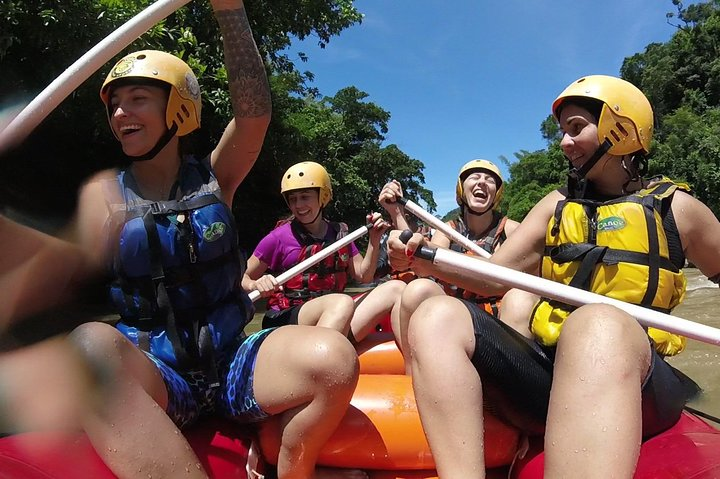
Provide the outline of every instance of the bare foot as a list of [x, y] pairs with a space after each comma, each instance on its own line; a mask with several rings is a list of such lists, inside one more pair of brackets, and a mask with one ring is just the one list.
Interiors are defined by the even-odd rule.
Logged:
[[369, 477], [366, 472], [356, 469], [330, 468], [322, 467], [318, 467], [315, 471], [314, 479], [368, 479]]

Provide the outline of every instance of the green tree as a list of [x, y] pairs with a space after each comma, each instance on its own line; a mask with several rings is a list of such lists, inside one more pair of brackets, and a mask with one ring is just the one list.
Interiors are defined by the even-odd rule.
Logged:
[[720, 192], [718, 186], [720, 182], [720, 108], [712, 108], [700, 115], [685, 106], [665, 117], [665, 139], [656, 145], [655, 153], [649, 165], [649, 174], [661, 173], [672, 178], [689, 183], [695, 195], [715, 212], [720, 211]]
[[[294, 39], [316, 38], [321, 47], [349, 26], [361, 21], [362, 16], [350, 0], [258, 0], [246, 4], [255, 39], [267, 62], [273, 98], [273, 120], [257, 164], [236, 194], [234, 211], [242, 232], [242, 246], [249, 250], [287, 210], [278, 192], [281, 173], [291, 164], [310, 159], [324, 163], [334, 176], [338, 216], [354, 224], [364, 223], [364, 212], [377, 208], [375, 199], [384, 173], [407, 181], [411, 191], [434, 207], [431, 193], [423, 187], [422, 162], [409, 158], [394, 145], [382, 146], [390, 113], [366, 99], [368, 95], [350, 86], [324, 99], [312, 85], [312, 72], [301, 72], [285, 51]], [[110, 63], [81, 86], [32, 135], [27, 142], [0, 163], [0, 204], [18, 207], [43, 216], [55, 215], [63, 219], [72, 211], [79, 183], [94, 171], [123, 164], [122, 154], [110, 132], [97, 94]], [[0, 91], [18, 98], [31, 98], [95, 43], [153, 2], [149, 0], [78, 0], [70, 3], [47, 0], [10, 0], [0, 3], [0, 19], [4, 24], [0, 37]], [[125, 50], [158, 49], [174, 53], [187, 61], [197, 74], [203, 93], [202, 129], [190, 136], [185, 143], [193, 151], [205, 155], [216, 143], [231, 115], [219, 30], [208, 1], [194, 1], [163, 20]], [[11, 99], [0, 97], [0, 107]]]

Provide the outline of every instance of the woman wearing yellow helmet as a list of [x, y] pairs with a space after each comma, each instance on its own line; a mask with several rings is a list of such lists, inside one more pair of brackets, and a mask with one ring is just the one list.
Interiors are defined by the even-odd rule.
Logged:
[[[632, 317], [613, 306], [597, 304], [575, 308], [542, 298], [526, 319], [532, 331], [531, 341], [469, 304], [447, 296], [434, 296], [421, 304], [411, 318], [409, 336], [415, 374], [413, 381], [420, 414], [441, 477], [483, 477], [482, 404], [487, 401], [496, 413], [530, 434], [545, 434], [545, 477], [632, 477], [642, 439], [668, 428], [677, 421], [687, 399], [698, 391], [696, 385], [673, 370], [661, 357], [681, 350], [684, 341], [667, 333], [647, 331]], [[687, 258], [715, 282], [720, 276], [720, 222], [706, 206], [686, 192], [684, 186], [663, 178], [647, 181], [641, 175], [652, 137], [652, 110], [646, 97], [633, 85], [619, 78], [595, 75], [574, 81], [552, 104], [563, 135], [560, 145], [571, 166], [569, 186], [547, 194], [531, 211], [509, 239], [488, 261], [524, 272], [537, 273], [552, 280], [666, 312], [682, 300], [685, 283], [681, 270]], [[504, 293], [508, 287], [414, 259], [413, 265], [431, 273], [435, 270], [488, 295]], [[400, 268], [408, 263], [407, 254], [424, 242], [417, 234], [405, 246], [394, 231], [389, 241], [391, 258]], [[443, 335], [443, 354], [437, 354], [437, 337]]]
[[[206, 477], [185, 439], [175, 432], [204, 414], [217, 413], [248, 424], [278, 414], [283, 428], [278, 468], [278, 477], [344, 477], [345, 472], [314, 470], [318, 452], [344, 414], [357, 381], [357, 359], [352, 345], [340, 334], [328, 329], [298, 327], [263, 331], [247, 337], [243, 329], [253, 317], [253, 305], [240, 286], [242, 270], [231, 204], [235, 191], [257, 159], [271, 116], [270, 93], [264, 65], [252, 36], [242, 0], [210, 0], [222, 34], [234, 116], [215, 149], [205, 159], [181, 154], [178, 139], [200, 127], [201, 94], [195, 75], [185, 62], [164, 52], [142, 51], [126, 55], [111, 69], [100, 91], [112, 130], [132, 164], [116, 177], [124, 198], [121, 204], [111, 204], [101, 216], [119, 232], [112, 269], [116, 278], [110, 291], [121, 316], [116, 328], [100, 323], [86, 323], [70, 335], [86, 356], [120, 368], [113, 380], [113, 398], [85, 422], [86, 431], [99, 454], [118, 477]], [[82, 192], [85, 197], [102, 197], [106, 185], [99, 181], [89, 183]], [[84, 236], [92, 236], [103, 228], [85, 228]]]
[[[480, 246], [489, 253], [494, 253], [517, 227], [518, 223], [499, 213], [497, 209], [501, 200], [504, 187], [502, 176], [498, 167], [490, 161], [482, 159], [475, 159], [464, 164], [459, 171], [456, 187], [456, 201], [461, 210], [458, 218], [448, 221], [448, 225]], [[447, 281], [442, 275], [418, 271], [417, 273], [426, 276], [434, 276], [437, 281], [429, 279], [421, 279], [411, 282], [403, 293], [399, 315], [400, 345], [401, 351], [407, 345], [406, 337], [410, 319], [417, 306], [431, 296], [441, 295], [445, 294], [474, 302], [489, 313], [498, 316], [501, 296], [484, 296], [462, 286]], [[402, 195], [402, 188], [396, 180], [386, 184], [381, 192], [379, 200], [390, 213], [397, 224], [401, 209], [393, 206]], [[442, 231], [436, 230], [431, 237], [430, 242], [437, 247], [449, 249], [469, 254], [473, 254], [447, 236]], [[410, 374], [410, 363], [406, 362], [406, 372]]]
[[283, 222], [260, 241], [249, 260], [242, 284], [246, 291], [258, 290], [268, 301], [268, 308], [263, 325], [267, 327], [289, 324], [315, 325], [329, 327], [348, 335], [354, 341], [360, 341], [373, 331], [375, 325], [392, 311], [396, 311], [405, 282], [396, 280], [388, 281], [353, 301], [349, 295], [341, 294], [350, 279], [360, 283], [368, 283], [373, 280], [379, 254], [380, 237], [391, 226], [377, 213], [371, 213], [367, 218], [373, 225], [366, 254], [362, 255], [353, 242], [280, 287], [274, 278], [348, 233], [347, 225], [327, 220], [322, 213], [333, 197], [330, 176], [323, 166], [314, 162], [302, 162], [290, 167], [283, 176], [280, 188], [292, 215], [289, 221]]

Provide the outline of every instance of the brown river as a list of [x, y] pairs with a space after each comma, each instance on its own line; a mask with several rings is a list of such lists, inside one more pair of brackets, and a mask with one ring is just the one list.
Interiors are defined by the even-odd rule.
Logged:
[[[682, 371], [696, 381], [703, 389], [703, 393], [688, 406], [720, 419], [720, 346], [713, 345], [689, 339], [686, 350], [674, 358], [668, 359], [671, 364]], [[684, 302], [673, 311], [673, 315], [718, 328], [720, 328], [720, 291], [717, 285], [710, 283], [697, 269], [689, 268], [685, 270], [688, 282], [688, 288]]]

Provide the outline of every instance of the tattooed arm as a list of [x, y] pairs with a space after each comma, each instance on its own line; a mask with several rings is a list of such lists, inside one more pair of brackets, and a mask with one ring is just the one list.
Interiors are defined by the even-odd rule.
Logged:
[[211, 161], [227, 204], [231, 204], [236, 189], [251, 169], [259, 154], [270, 119], [271, 111], [271, 100], [269, 86], [264, 65], [252, 35], [242, 0], [211, 0], [212, 5], [222, 34], [225, 58], [234, 117], [228, 125], [219, 143], [211, 155]]

